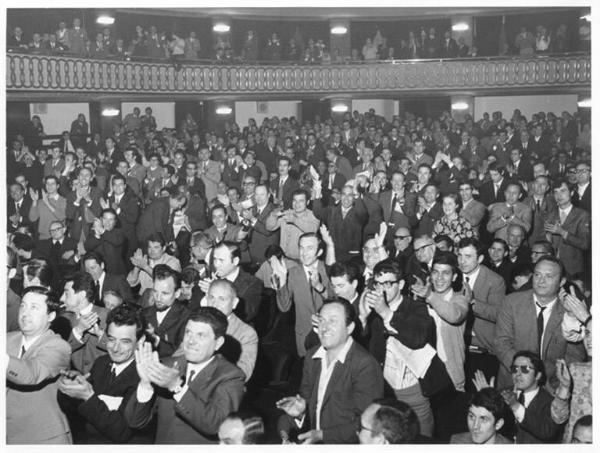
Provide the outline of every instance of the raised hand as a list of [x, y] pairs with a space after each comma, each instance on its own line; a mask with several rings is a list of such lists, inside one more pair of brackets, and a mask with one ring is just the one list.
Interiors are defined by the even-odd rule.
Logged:
[[566, 363], [564, 359], [557, 359], [556, 364], [556, 375], [559, 381], [561, 386], [569, 390], [570, 390], [572, 379], [570, 372]]
[[317, 292], [322, 293], [325, 289], [323, 284], [322, 284], [320, 275], [317, 271], [313, 271], [311, 272], [310, 273], [310, 283], [311, 285]]
[[151, 381], [148, 373], [148, 369], [149, 365], [153, 360], [153, 354], [152, 347], [149, 342], [144, 341], [139, 343], [137, 348], [135, 352], [135, 357], [136, 369], [139, 377], [142, 384], [149, 386]]
[[77, 321], [73, 329], [80, 337], [87, 331], [91, 329], [99, 320], [98, 314], [94, 312], [89, 313], [81, 316]]
[[333, 240], [327, 228], [324, 224], [322, 224], [319, 229], [322, 238], [324, 242], [328, 245], [333, 244]]
[[386, 319], [390, 315], [391, 310], [385, 300], [384, 293], [378, 290], [368, 290], [365, 295], [364, 300], [367, 306], [371, 309], [375, 311], [382, 319]]
[[36, 189], [30, 188], [29, 191], [30, 197], [35, 204], [39, 199], [39, 195]]
[[589, 317], [590, 313], [588, 308], [584, 301], [580, 300], [576, 295], [574, 286], [570, 286], [570, 292], [568, 293], [563, 289], [561, 287], [561, 291], [559, 294], [559, 299], [566, 311], [568, 312], [576, 318], [582, 323]]
[[111, 207], [108, 201], [103, 198], [100, 199], [100, 204], [103, 210], [104, 209], [109, 209]]
[[301, 417], [305, 413], [306, 409], [306, 400], [299, 395], [290, 397], [286, 397], [276, 402], [276, 407], [292, 417]]
[[487, 381], [485, 377], [485, 376], [481, 370], [477, 370], [474, 375], [474, 377], [472, 381], [477, 391], [479, 391], [485, 388], [492, 388], [494, 387], [495, 379], [494, 377], [491, 378], [489, 384]]

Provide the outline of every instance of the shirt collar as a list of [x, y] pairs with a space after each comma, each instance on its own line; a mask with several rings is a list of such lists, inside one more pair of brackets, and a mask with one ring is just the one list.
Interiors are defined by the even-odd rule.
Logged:
[[546, 304], [547, 305], [538, 304], [538, 299], [534, 292], [533, 297], [534, 301], [536, 305], [536, 311], [538, 305], [542, 307], [545, 307], [549, 312], [552, 311], [553, 307], [555, 304], [558, 298], [557, 297], [553, 299], [550, 303]]
[[[338, 361], [343, 364], [344, 363], [349, 350], [353, 343], [352, 337], [349, 337], [341, 350], [338, 354], [334, 361]], [[326, 356], [327, 352], [323, 346], [320, 346], [319, 348], [312, 357], [314, 359], [321, 359], [322, 361], [326, 360]]]
[[240, 268], [238, 267], [236, 267], [236, 269], [224, 278], [229, 281], [233, 283], [237, 278], [240, 272]]
[[25, 347], [26, 350], [30, 350], [28, 349], [40, 338], [43, 333], [34, 337], [28, 338], [27, 338], [24, 336], [22, 336], [22, 338], [21, 345]]
[[93, 304], [89, 303], [89, 304], [78, 312], [78, 315], [81, 316], [87, 315], [93, 311]]
[[135, 357], [132, 357], [127, 361], [119, 364], [113, 363], [111, 367], [111, 370], [113, 370], [115, 374], [115, 376], [117, 376], [124, 370], [133, 362], [134, 358]]

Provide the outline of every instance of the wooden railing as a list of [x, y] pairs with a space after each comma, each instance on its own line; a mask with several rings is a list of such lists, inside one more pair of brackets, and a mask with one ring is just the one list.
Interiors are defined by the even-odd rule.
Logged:
[[591, 86], [591, 56], [587, 54], [570, 54], [558, 56], [538, 56], [529, 58], [505, 57], [453, 60], [397, 60], [366, 64], [316, 65], [259, 65], [243, 64], [221, 65], [212, 63], [175, 65], [167, 62], [151, 62], [89, 59], [60, 56], [50, 56], [7, 53], [7, 94], [18, 91], [47, 92], [163, 93], [224, 95], [273, 94], [387, 92], [405, 92], [434, 90], [468, 90], [547, 87], [552, 86]]

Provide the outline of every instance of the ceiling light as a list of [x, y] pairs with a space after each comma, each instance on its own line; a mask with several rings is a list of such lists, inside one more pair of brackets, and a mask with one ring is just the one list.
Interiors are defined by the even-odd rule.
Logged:
[[213, 26], [213, 31], [220, 33], [225, 33], [230, 31], [230, 26], [224, 23], [218, 23]]
[[232, 108], [227, 106], [221, 106], [216, 109], [216, 114], [219, 115], [230, 115], [232, 112]]
[[577, 104], [579, 108], [591, 108], [592, 106], [592, 102], [591, 98], [587, 98], [589, 99], [584, 99], [578, 102]]
[[457, 23], [452, 26], [452, 30], [455, 31], [465, 31], [469, 30], [469, 25], [466, 23]]
[[348, 105], [341, 103], [340, 103], [332, 106], [331, 110], [334, 112], [340, 113], [344, 113], [348, 111]]
[[120, 112], [120, 110], [115, 108], [107, 108], [102, 110], [102, 116], [107, 117], [111, 117], [118, 116]]
[[336, 26], [332, 28], [331, 29], [331, 34], [340, 35], [346, 34], [347, 32], [347, 27], [343, 26]]
[[97, 24], [106, 25], [110, 25], [114, 24], [115, 20], [115, 18], [110, 16], [102, 15], [103, 16], [99, 16], [96, 21]]
[[469, 108], [469, 104], [466, 102], [457, 102], [452, 104], [452, 110], [466, 110]]

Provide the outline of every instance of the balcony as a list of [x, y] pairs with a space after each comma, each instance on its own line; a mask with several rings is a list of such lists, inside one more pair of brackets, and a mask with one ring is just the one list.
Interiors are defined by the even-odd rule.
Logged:
[[95, 93], [110, 95], [173, 95], [179, 97], [192, 95], [207, 96], [247, 96], [267, 94], [271, 96], [382, 93], [481, 92], [501, 94], [511, 91], [552, 90], [556, 88], [589, 88], [591, 84], [591, 56], [587, 54], [569, 54], [554, 56], [476, 58], [457, 60], [405, 60], [383, 61], [366, 64], [357, 63], [322, 65], [271, 65], [196, 63], [185, 62], [178, 69], [167, 62], [105, 60], [39, 55], [7, 53], [7, 98], [20, 94], [45, 93], [49, 94], [72, 93], [76, 95]]

